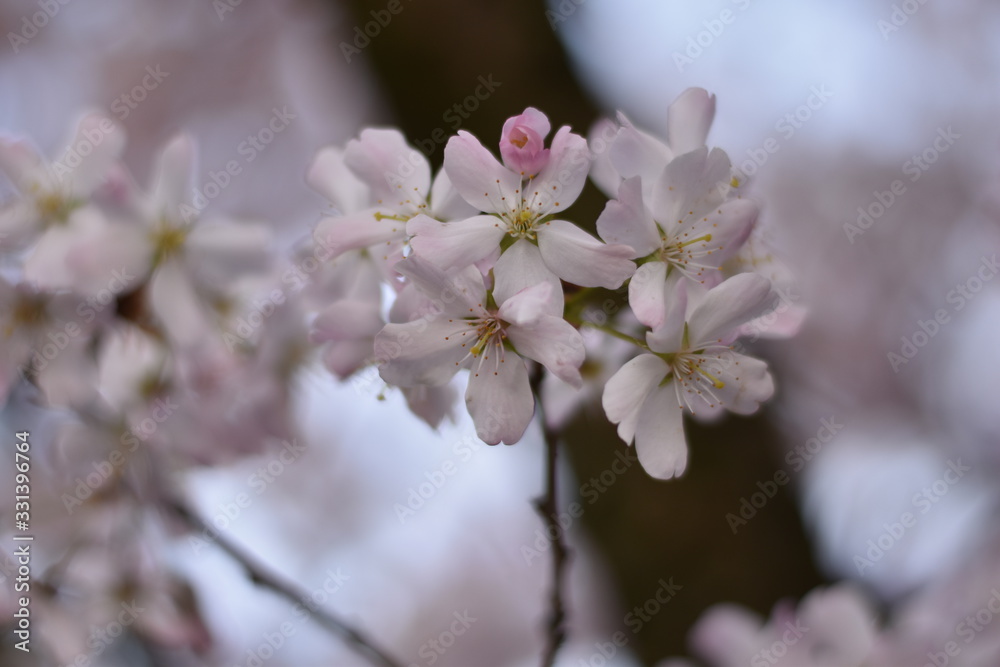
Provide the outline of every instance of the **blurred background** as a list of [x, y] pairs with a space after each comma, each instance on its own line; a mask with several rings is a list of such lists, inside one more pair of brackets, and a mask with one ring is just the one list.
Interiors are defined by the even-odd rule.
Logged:
[[[983, 605], [996, 578], [996, 473], [1000, 460], [1000, 361], [995, 342], [1000, 325], [1000, 283], [995, 254], [1000, 247], [1000, 78], [1000, 5], [986, 0], [762, 3], [755, 0], [514, 0], [497, 4], [439, 0], [354, 1], [106, 0], [54, 2], [11, 0], [0, 6], [0, 127], [6, 135], [28, 135], [49, 155], [57, 153], [75, 119], [85, 110], [102, 110], [121, 122], [130, 137], [124, 160], [141, 184], [148, 182], [154, 153], [179, 129], [188, 129], [201, 144], [199, 183], [206, 183], [279, 108], [295, 118], [210, 204], [214, 213], [269, 221], [286, 249], [304, 240], [327, 205], [303, 183], [306, 169], [319, 147], [344, 144], [365, 126], [396, 126], [439, 168], [446, 137], [463, 128], [494, 147], [504, 120], [531, 105], [580, 133], [618, 109], [656, 135], [665, 135], [667, 106], [684, 89], [697, 85], [718, 96], [718, 112], [708, 144], [725, 149], [763, 209], [761, 226], [796, 280], [784, 300], [810, 314], [797, 338], [753, 345], [774, 366], [777, 396], [758, 417], [688, 425], [691, 457], [685, 478], [661, 484], [636, 467], [611, 467], [624, 448], [595, 400], [566, 427], [561, 502], [580, 501], [586, 511], [571, 522], [570, 639], [560, 665], [649, 665], [699, 649], [688, 640], [697, 620], [715, 603], [734, 602], [766, 617], [780, 599], [798, 600], [818, 586], [853, 580], [884, 622], [924, 599], [948, 599], [930, 624], [948, 638], [961, 618]], [[516, 447], [482, 447], [466, 417], [435, 432], [409, 414], [399, 394], [382, 396], [371, 375], [339, 384], [317, 364], [295, 380], [295, 415], [308, 450], [261, 488], [249, 479], [276, 459], [273, 453], [185, 475], [187, 490], [200, 512], [272, 567], [324, 596], [327, 606], [376, 637], [407, 665], [535, 665], [541, 652], [549, 553], [531, 557], [542, 528], [529, 502], [542, 488], [542, 449], [536, 429]], [[115, 642], [92, 665], [366, 665], [336, 639], [291, 615], [291, 605], [249, 583], [242, 571], [212, 545], [174, 534], [161, 545], [168, 564], [189, 579], [213, 641], [210, 650], [141, 651], [127, 640]], [[448, 462], [459, 469], [409, 516], [398, 509]], [[590, 184], [569, 218], [591, 229], [605, 201]], [[875, 559], [870, 549], [909, 510], [916, 524]], [[294, 636], [264, 661], [258, 650], [283, 622], [294, 623]], [[468, 618], [445, 651], [432, 648], [464, 613]], [[667, 604], [649, 605], [665, 582], [682, 586]], [[608, 656], [600, 650], [620, 630], [628, 640]], [[141, 85], [150, 68], [166, 73], [153, 88]], [[957, 482], [934, 486], [957, 464], [963, 471]], [[230, 516], [240, 493], [253, 501]], [[8, 647], [2, 664], [22, 665]], [[5, 428], [20, 418], [7, 406]]]

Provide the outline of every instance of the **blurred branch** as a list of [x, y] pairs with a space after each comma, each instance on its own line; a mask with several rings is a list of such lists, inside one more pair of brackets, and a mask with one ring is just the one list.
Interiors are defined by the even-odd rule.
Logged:
[[544, 438], [546, 451], [545, 489], [544, 495], [535, 499], [534, 506], [547, 526], [547, 534], [553, 536], [551, 570], [552, 581], [549, 596], [549, 612], [546, 629], [546, 644], [542, 658], [542, 667], [552, 667], [555, 663], [556, 655], [567, 638], [565, 626], [566, 614], [563, 589], [566, 569], [570, 555], [561, 526], [558, 521], [557, 488], [557, 449], [559, 436], [547, 423], [541, 399], [540, 389], [545, 370], [539, 363], [531, 374], [531, 386], [537, 401], [537, 412]]
[[399, 663], [360, 631], [326, 611], [318, 609], [310, 602], [306, 602], [309, 598], [308, 594], [255, 560], [255, 558], [224, 536], [211, 529], [206, 522], [177, 500], [163, 499], [162, 504], [166, 510], [196, 531], [211, 535], [214, 542], [240, 565], [254, 584], [269, 589], [293, 603], [301, 604], [308, 613], [326, 629], [341, 636], [359, 652], [366, 655], [373, 663], [387, 667], [402, 667], [402, 663]]

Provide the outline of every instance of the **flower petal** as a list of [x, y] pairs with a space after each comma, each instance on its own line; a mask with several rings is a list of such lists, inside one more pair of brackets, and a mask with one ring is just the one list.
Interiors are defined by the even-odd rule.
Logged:
[[704, 146], [715, 115], [717, 99], [702, 88], [688, 88], [670, 106], [668, 112], [668, 143], [675, 154], [680, 155]]
[[629, 245], [634, 251], [633, 258], [647, 256], [660, 246], [660, 232], [649, 211], [643, 202], [641, 177], [633, 177], [623, 181], [618, 191], [618, 199], [608, 201], [596, 223], [598, 234], [606, 243]]
[[507, 328], [507, 334], [519, 355], [532, 359], [542, 364], [554, 375], [577, 389], [582, 388], [582, 378], [579, 370], [584, 361], [586, 354], [583, 338], [577, 330], [562, 318], [545, 315], [526, 325], [512, 325]]
[[688, 452], [683, 423], [683, 413], [677, 403], [673, 381], [655, 388], [647, 397], [639, 411], [635, 435], [635, 445], [638, 458], [646, 472], [657, 479], [667, 480], [681, 475], [686, 468]]
[[227, 221], [196, 225], [189, 234], [186, 243], [187, 259], [191, 272], [207, 283], [224, 284], [247, 273], [260, 272], [268, 266], [273, 238], [270, 228], [264, 224]]
[[584, 287], [603, 287], [609, 289], [616, 289], [635, 272], [635, 264], [628, 259], [635, 253], [631, 247], [622, 245], [609, 245], [602, 243], [573, 224], [562, 220], [552, 220], [542, 225], [537, 233], [539, 247], [542, 257], [549, 269], [563, 280]]
[[551, 284], [546, 283], [540, 283], [523, 289], [501, 303], [496, 315], [503, 321], [519, 325], [530, 325], [536, 322], [551, 309], [550, 304], [553, 297]]
[[482, 275], [476, 268], [471, 266], [457, 272], [447, 272], [418, 255], [414, 254], [396, 264], [396, 270], [410, 281], [417, 290], [431, 301], [431, 306], [438, 312], [451, 313], [461, 317], [480, 317], [485, 315], [486, 291]]
[[670, 370], [668, 365], [660, 358], [651, 354], [641, 354], [623, 365], [606, 383], [602, 397], [602, 404], [609, 421], [618, 425], [618, 435], [625, 443], [630, 444], [634, 437], [640, 409], [649, 393], [664, 379]]
[[344, 151], [334, 147], [325, 147], [317, 153], [309, 169], [306, 179], [309, 186], [332, 203], [339, 213], [343, 214], [356, 212], [362, 209], [372, 200], [370, 189], [347, 167], [344, 157]]
[[449, 139], [444, 152], [444, 169], [454, 186], [466, 201], [479, 211], [505, 213], [516, 210], [521, 182], [520, 176], [502, 165], [474, 136], [465, 131], [459, 131], [458, 135]]
[[565, 301], [563, 297], [562, 285], [559, 279], [546, 265], [537, 246], [529, 241], [520, 239], [504, 252], [497, 261], [493, 269], [494, 277], [493, 295], [496, 302], [502, 304], [525, 288], [543, 283], [550, 285], [552, 289], [546, 313], [558, 317], [562, 316]]
[[639, 266], [630, 281], [628, 289], [629, 304], [637, 319], [646, 326], [656, 329], [663, 324], [666, 311], [665, 294], [666, 264], [658, 261], [652, 261]]
[[454, 186], [445, 170], [441, 169], [433, 181], [430, 200], [433, 217], [443, 221], [460, 220], [465, 219], [476, 215], [479, 211], [466, 201]]
[[704, 147], [680, 156], [670, 162], [656, 181], [651, 200], [651, 210], [654, 217], [663, 228], [668, 230], [679, 221], [694, 215], [700, 215], [721, 203], [728, 189], [731, 176], [731, 162], [722, 149], [714, 149], [710, 152]]
[[537, 109], [529, 107], [523, 113], [508, 119], [501, 130], [500, 152], [505, 165], [511, 170], [525, 177], [539, 173], [549, 161], [550, 150], [544, 148], [545, 139], [551, 130], [551, 125], [546, 115]]
[[209, 330], [207, 317], [196, 291], [181, 263], [175, 260], [168, 260], [159, 266], [152, 276], [150, 283], [150, 303], [153, 311], [171, 338], [182, 345], [193, 345], [205, 340]]
[[774, 383], [766, 362], [758, 359], [737, 353], [729, 353], [719, 362], [725, 365], [720, 371], [718, 378], [725, 386], [715, 392], [721, 402], [729, 411], [743, 415], [752, 414], [758, 410], [761, 404], [772, 397], [774, 390]]
[[501, 442], [509, 445], [518, 442], [522, 437], [534, 414], [534, 400], [525, 363], [517, 354], [507, 350], [502, 361], [493, 359], [473, 362], [466, 394], [466, 404], [475, 424], [478, 437], [492, 446]]
[[318, 314], [311, 327], [310, 340], [317, 343], [335, 340], [347, 340], [363, 338], [373, 338], [384, 325], [378, 302], [343, 300], [332, 304]]
[[314, 239], [328, 252], [331, 259], [351, 250], [374, 246], [391, 245], [393, 241], [405, 239], [406, 233], [405, 224], [397, 220], [376, 218], [377, 209], [369, 209], [340, 217], [327, 217], [320, 220], [314, 232]]
[[610, 159], [621, 178], [626, 179], [636, 176], [642, 177], [645, 194], [650, 194], [654, 185], [668, 163], [674, 158], [674, 154], [665, 143], [649, 134], [638, 129], [620, 112], [618, 118], [621, 128], [610, 150]]
[[486, 257], [498, 247], [506, 231], [501, 221], [494, 216], [481, 215], [463, 220], [451, 222], [441, 222], [424, 215], [418, 215], [407, 223], [406, 230], [412, 237], [411, 246], [416, 254], [446, 270], [470, 265]]
[[194, 138], [184, 132], [173, 138], [162, 151], [158, 159], [151, 190], [150, 209], [147, 215], [152, 221], [164, 218], [175, 222], [185, 220], [180, 207], [191, 204], [194, 186], [194, 179], [197, 157], [197, 147]]
[[404, 206], [409, 199], [415, 207], [425, 202], [430, 189], [431, 179], [430, 165], [424, 155], [409, 145], [399, 130], [377, 129], [370, 128], [362, 131], [359, 138], [349, 141], [344, 152], [345, 164], [370, 188], [373, 198], [388, 206]]
[[85, 198], [94, 192], [108, 176], [109, 172], [124, 150], [126, 140], [124, 131], [118, 123], [100, 114], [89, 114], [82, 119], [70, 144], [62, 156], [52, 164], [52, 174], [76, 197]]
[[590, 152], [586, 139], [571, 132], [569, 126], [564, 126], [557, 132], [552, 141], [548, 163], [535, 179], [524, 183], [524, 201], [526, 206], [540, 215], [557, 213], [569, 207], [579, 196], [586, 182], [591, 166]]
[[760, 274], [744, 273], [732, 277], [708, 291], [692, 311], [689, 320], [689, 338], [694, 349], [728, 337], [740, 326], [760, 315], [771, 305], [771, 282]]
[[387, 324], [376, 336], [374, 342], [374, 356], [379, 362], [379, 373], [387, 383], [402, 387], [422, 385], [439, 386], [449, 381], [460, 368], [461, 361], [466, 357], [471, 346], [463, 345], [462, 328], [469, 326], [461, 322], [450, 322], [445, 317], [428, 321], [424, 320], [402, 324]]
[[619, 132], [619, 127], [612, 119], [604, 118], [596, 122], [591, 128], [588, 134], [588, 144], [593, 158], [591, 167], [590, 178], [607, 197], [612, 198], [617, 195], [622, 179], [611, 160], [611, 148]]

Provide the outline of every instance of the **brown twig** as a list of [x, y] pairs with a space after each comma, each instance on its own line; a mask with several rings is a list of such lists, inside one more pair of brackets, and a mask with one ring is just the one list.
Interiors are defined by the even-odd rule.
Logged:
[[165, 509], [196, 531], [211, 535], [214, 542], [231, 557], [242, 566], [253, 583], [270, 590], [290, 601], [301, 605], [321, 625], [328, 630], [341, 636], [360, 653], [366, 655], [373, 663], [387, 667], [402, 667], [402, 664], [391, 657], [360, 631], [352, 627], [329, 612], [318, 608], [309, 599], [308, 594], [259, 563], [248, 553], [224, 536], [211, 529], [206, 522], [177, 500], [165, 499], [162, 503]]
[[537, 413], [541, 426], [546, 449], [545, 490], [543, 496], [535, 499], [534, 504], [536, 510], [546, 524], [548, 534], [552, 536], [551, 585], [549, 596], [549, 612], [546, 627], [546, 643], [541, 662], [542, 667], [552, 667], [555, 663], [556, 655], [567, 639], [565, 624], [567, 618], [563, 589], [566, 570], [570, 555], [558, 517], [557, 492], [557, 468], [558, 434], [547, 424], [541, 400], [540, 389], [545, 370], [541, 365], [537, 365], [531, 374], [531, 386], [537, 400]]

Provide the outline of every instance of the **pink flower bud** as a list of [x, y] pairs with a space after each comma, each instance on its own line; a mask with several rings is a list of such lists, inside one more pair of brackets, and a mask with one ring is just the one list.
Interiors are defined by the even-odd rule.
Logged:
[[522, 114], [509, 118], [505, 123], [502, 131], [500, 150], [506, 166], [510, 169], [523, 175], [531, 175], [539, 173], [549, 161], [549, 149], [544, 148], [545, 139], [550, 132], [551, 126], [545, 114], [534, 108], [528, 107]]

